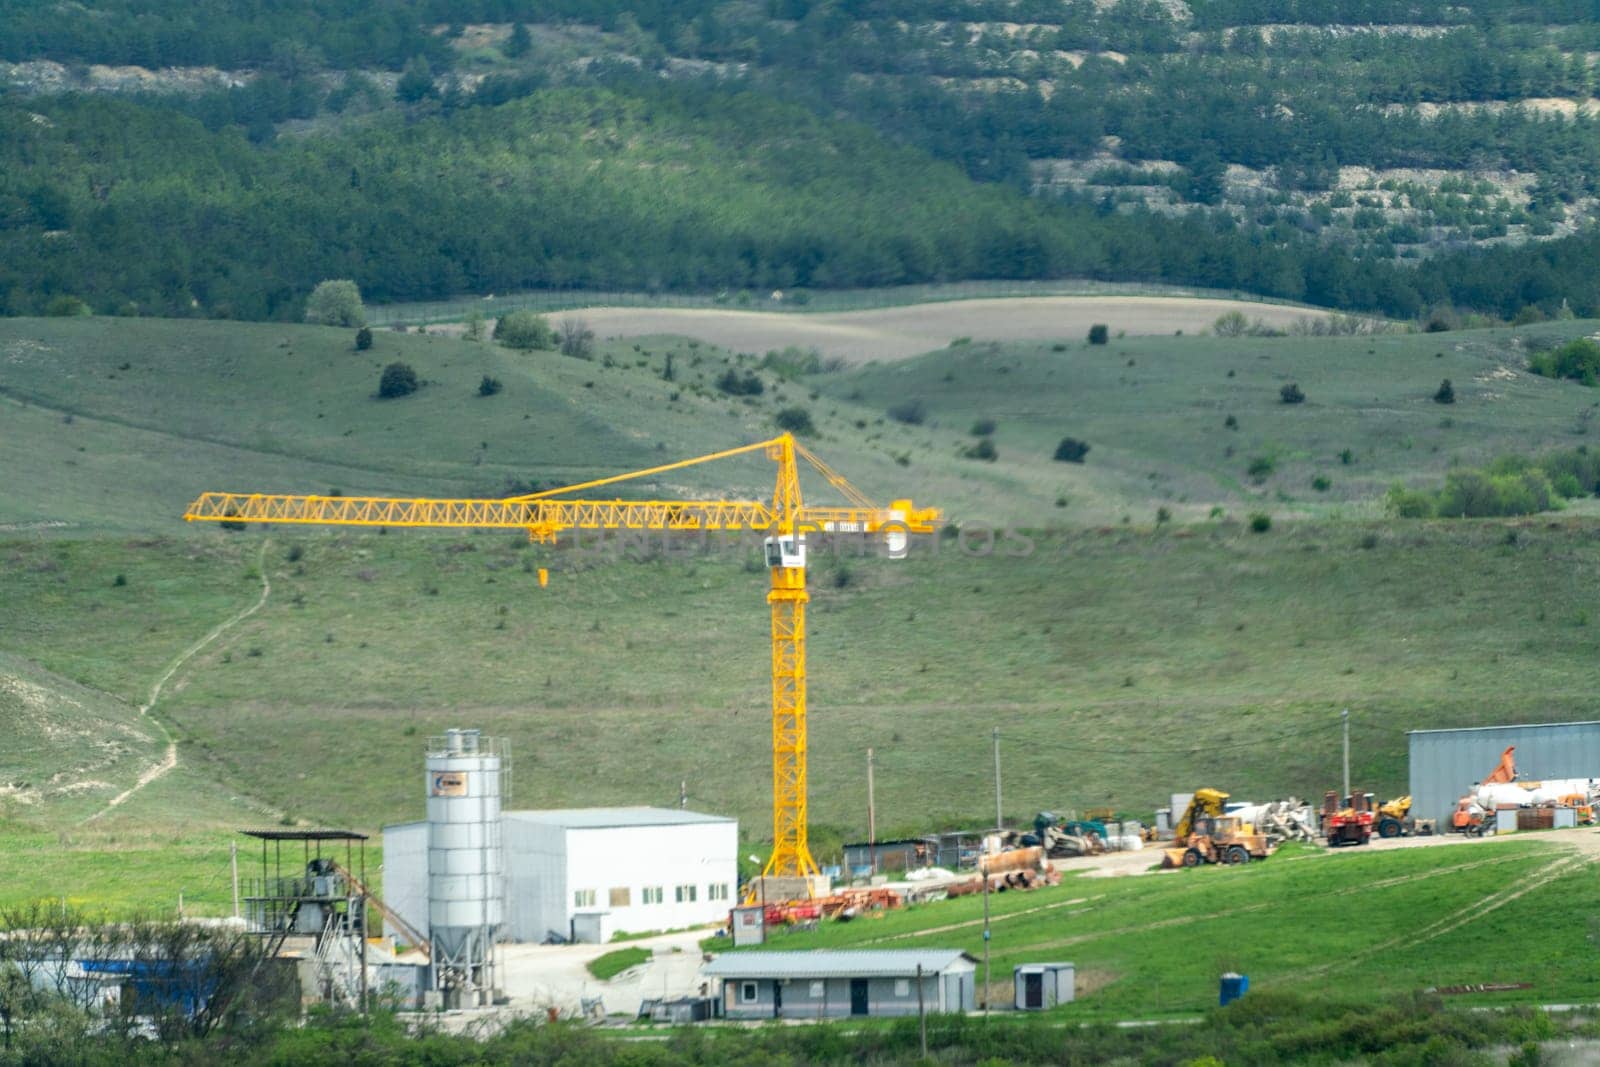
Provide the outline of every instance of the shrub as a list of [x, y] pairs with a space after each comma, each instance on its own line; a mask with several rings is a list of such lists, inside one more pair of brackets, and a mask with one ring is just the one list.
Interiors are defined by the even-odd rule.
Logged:
[[332, 326], [361, 327], [365, 325], [365, 312], [359, 289], [352, 279], [328, 279], [318, 283], [307, 300], [304, 318], [308, 323]]
[[996, 429], [996, 421], [991, 418], [980, 418], [974, 422], [970, 430], [970, 435], [981, 437], [992, 435]]
[[569, 317], [562, 320], [558, 333], [559, 349], [564, 355], [575, 358], [588, 359], [592, 357], [595, 337], [594, 333], [585, 320], [573, 317]]
[[924, 404], [920, 399], [912, 398], [892, 404], [885, 413], [892, 419], [903, 424], [914, 425], [921, 425], [925, 421], [927, 412]]
[[1107, 324], [1093, 324], [1090, 329], [1088, 335], [1088, 342], [1093, 345], [1104, 345], [1108, 343], [1109, 335]]
[[354, 346], [357, 351], [365, 351], [370, 350], [373, 344], [373, 335], [371, 329], [363, 325], [356, 333], [355, 338]]
[[492, 335], [494, 340], [511, 348], [522, 350], [550, 350], [556, 348], [556, 337], [547, 320], [543, 317], [527, 310], [517, 310], [509, 313], [499, 319]]
[[1434, 514], [1434, 504], [1432, 496], [1426, 492], [1418, 490], [1409, 490], [1397, 482], [1388, 491], [1385, 497], [1385, 505], [1390, 514], [1402, 518], [1431, 518]]
[[1079, 440], [1072, 437], [1064, 437], [1059, 443], [1054, 453], [1054, 460], [1063, 462], [1080, 463], [1085, 462], [1085, 458], [1091, 447], [1088, 443]]
[[419, 387], [418, 378], [413, 368], [402, 362], [393, 362], [384, 368], [380, 380], [378, 394], [380, 398], [399, 398], [414, 393]]
[[1225, 428], [1232, 430], [1237, 430], [1239, 425], [1236, 417], [1230, 414], [1226, 417], [1224, 422]]
[[1331, 480], [1324, 476], [1319, 475], [1314, 477], [1311, 483], [1313, 489], [1318, 492], [1327, 492], [1331, 487]]
[[1155, 522], [1158, 527], [1171, 521], [1172, 515], [1170, 509], [1164, 506], [1159, 506], [1155, 518]]
[[1212, 330], [1216, 337], [1236, 338], [1245, 336], [1249, 329], [1249, 321], [1242, 311], [1236, 309], [1225, 313], [1213, 321]]
[[809, 436], [815, 432], [812, 420], [806, 408], [796, 406], [782, 409], [775, 414], [775, 421], [779, 428], [785, 431], [802, 436]]
[[1258, 456], [1252, 458], [1247, 465], [1247, 475], [1254, 481], [1259, 482], [1263, 481], [1275, 471], [1275, 459], [1270, 456]]
[[1258, 512], [1250, 514], [1249, 521], [1249, 527], [1252, 532], [1257, 533], [1263, 533], [1267, 532], [1271, 529], [1272, 521], [1269, 514]]
[[782, 350], [772, 350], [767, 352], [759, 365], [761, 369], [773, 371], [778, 377], [790, 380], [813, 374], [836, 372], [846, 365], [841, 357], [824, 358], [816, 348], [804, 349], [791, 345]]
[[963, 452], [965, 458], [992, 462], [997, 459], [998, 454], [991, 437], [984, 437]]
[[1280, 388], [1280, 399], [1283, 404], [1298, 404], [1303, 402], [1306, 398], [1304, 393], [1296, 383], [1290, 383]]
[[1352, 465], [1354, 461], [1354, 454], [1351, 449], [1347, 448], [1340, 451], [1339, 456], [1342, 465]]
[[1587, 386], [1593, 386], [1600, 382], [1600, 344], [1585, 338], [1578, 338], [1549, 352], [1541, 353], [1530, 358], [1529, 368], [1532, 372], [1550, 378], [1576, 380]]
[[84, 301], [77, 297], [63, 294], [55, 297], [49, 301], [45, 308], [45, 314], [50, 317], [73, 317], [88, 316], [92, 314], [90, 306]]
[[479, 397], [487, 397], [495, 395], [502, 391], [503, 385], [499, 379], [487, 375], [483, 375], [478, 390]]
[[763, 394], [765, 387], [760, 378], [753, 373], [747, 373], [741, 376], [734, 368], [728, 368], [717, 378], [716, 385], [721, 391], [729, 395], [742, 396], [757, 396]]
[[1449, 379], [1444, 379], [1441, 383], [1439, 387], [1433, 395], [1433, 400], [1438, 403], [1443, 404], [1453, 404], [1455, 401], [1455, 396], [1452, 384]]

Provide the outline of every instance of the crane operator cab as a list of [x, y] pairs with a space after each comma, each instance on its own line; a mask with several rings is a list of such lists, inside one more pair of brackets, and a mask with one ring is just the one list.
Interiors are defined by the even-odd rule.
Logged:
[[792, 535], [766, 538], [765, 543], [766, 562], [769, 568], [784, 568], [789, 569], [804, 568], [806, 564], [806, 553], [804, 535]]

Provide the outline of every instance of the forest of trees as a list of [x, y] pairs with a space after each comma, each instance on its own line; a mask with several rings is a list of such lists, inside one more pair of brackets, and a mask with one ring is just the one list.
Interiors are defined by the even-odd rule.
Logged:
[[[1342, 165], [1519, 169], [1540, 176], [1527, 202], [1506, 209], [1549, 233], [1567, 205], [1600, 192], [1600, 118], [1478, 108], [1427, 117], [1409, 104], [1591, 94], [1598, 83], [1581, 50], [1600, 47], [1600, 19], [1577, 0], [1549, 4], [1378, 0], [1195, 0], [1188, 22], [1153, 0], [1099, 6], [1090, 0], [773, 0], [741, 7], [708, 0], [409, 0], [180, 3], [109, 0], [89, 20], [19, 0], [0, 0], [0, 58], [243, 68], [252, 76], [236, 88], [136, 96], [0, 94], [0, 314], [36, 313], [77, 297], [99, 312], [295, 318], [318, 279], [351, 276], [375, 302], [533, 288], [713, 289], [865, 286], [976, 278], [1091, 277], [1208, 286], [1409, 317], [1444, 304], [1510, 318], [1527, 305], [1589, 313], [1600, 306], [1587, 266], [1600, 244], [1590, 233], [1540, 245], [1441, 254], [1414, 267], [1395, 264], [1392, 244], [1325, 240], [1307, 212], [1163, 213], [1088, 195], [1033, 196], [1036, 160], [1086, 158], [1115, 141], [1124, 159], [1172, 159], [1186, 168], [1175, 187], [1191, 204], [1215, 203], [1227, 163], [1274, 169], [1284, 186], [1324, 190]], [[575, 63], [497, 61], [468, 79], [454, 41], [465, 25], [565, 19], [604, 29], [616, 50]], [[1432, 29], [1418, 34], [1345, 33], [1331, 27], [1389, 20]], [[1461, 210], [1460, 233], [1504, 233]], [[668, 60], [700, 61], [697, 75]]]

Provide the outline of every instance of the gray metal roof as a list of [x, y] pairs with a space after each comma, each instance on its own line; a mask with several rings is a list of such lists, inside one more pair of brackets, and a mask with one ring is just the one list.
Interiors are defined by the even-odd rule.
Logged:
[[910, 977], [914, 977], [920, 964], [924, 975], [938, 974], [961, 962], [975, 964], [976, 960], [962, 950], [831, 950], [739, 952], [720, 956], [702, 967], [702, 973], [710, 977], [743, 978]]
[[1476, 733], [1492, 731], [1521, 730], [1600, 725], [1600, 720], [1579, 720], [1566, 722], [1489, 725], [1464, 727], [1415, 730], [1406, 731], [1408, 735], [1415, 734]]
[[736, 823], [735, 819], [679, 809], [639, 806], [513, 811], [505, 812], [505, 817], [522, 821], [563, 827], [569, 829], [588, 829], [718, 823]]

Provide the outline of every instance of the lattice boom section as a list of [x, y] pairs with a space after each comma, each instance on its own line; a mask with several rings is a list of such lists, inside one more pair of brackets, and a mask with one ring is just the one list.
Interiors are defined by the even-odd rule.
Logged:
[[[595, 501], [378, 498], [216, 493], [206, 493], [191, 504], [184, 517], [188, 520], [367, 526], [526, 529], [549, 534], [565, 529], [706, 530], [764, 530], [776, 528], [780, 518], [767, 503], [732, 501]], [[845, 529], [876, 530], [892, 520], [884, 509], [839, 507], [805, 508], [800, 513], [801, 532]]]

